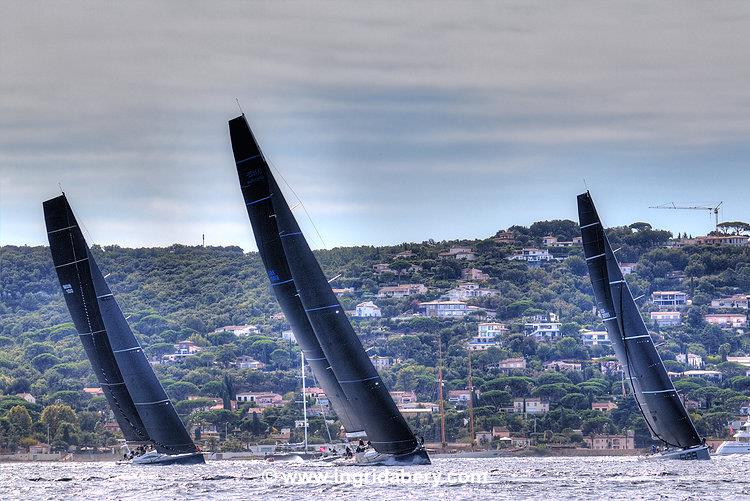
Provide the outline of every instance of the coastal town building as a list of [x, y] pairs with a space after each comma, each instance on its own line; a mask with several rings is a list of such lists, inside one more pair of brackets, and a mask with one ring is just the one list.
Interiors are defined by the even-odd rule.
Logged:
[[635, 448], [635, 433], [629, 430], [623, 435], [612, 435], [608, 434], [592, 435], [585, 437], [586, 442], [589, 448], [595, 450], [630, 450]]
[[242, 369], [261, 370], [265, 368], [266, 364], [259, 361], [250, 356], [243, 355], [236, 358], [234, 364], [238, 369]]
[[623, 275], [628, 275], [636, 271], [637, 263], [619, 263], [620, 269]]
[[24, 392], [25, 393], [17, 393], [16, 396], [24, 400], [29, 403], [34, 404], [36, 404], [36, 399], [32, 394]]
[[354, 292], [354, 288], [350, 287], [345, 287], [347, 288], [332, 288], [333, 293], [338, 297], [340, 298], [344, 296], [352, 295]]
[[582, 371], [582, 364], [578, 362], [571, 362], [560, 360], [546, 362], [544, 365], [545, 370], [568, 371]]
[[465, 302], [455, 301], [429, 301], [425, 302], [419, 303], [419, 309], [421, 314], [425, 316], [444, 318], [458, 318], [463, 317], [471, 311]]
[[281, 336], [283, 340], [296, 344], [297, 342], [293, 332], [291, 329], [286, 330], [282, 331], [282, 336]]
[[700, 236], [695, 239], [695, 243], [699, 245], [716, 245], [739, 246], [746, 246], [750, 244], [750, 238], [742, 235], [711, 235], [709, 236]]
[[707, 323], [718, 326], [724, 329], [731, 328], [743, 328], [747, 326], [747, 315], [743, 314], [707, 314], [704, 318]]
[[486, 281], [490, 279], [489, 275], [476, 268], [470, 268], [462, 270], [462, 279], [465, 280], [476, 281], [481, 282]]
[[604, 402], [592, 402], [591, 409], [594, 410], [606, 413], [618, 408], [617, 404], [613, 402], [608, 401]]
[[688, 365], [693, 368], [700, 369], [704, 367], [704, 362], [702, 356], [692, 353], [678, 353], [675, 358], [679, 362]]
[[391, 357], [375, 355], [369, 357], [373, 365], [377, 369], [384, 369], [392, 366], [392, 361]]
[[524, 324], [524, 331], [527, 336], [533, 337], [538, 340], [551, 340], [561, 337], [561, 323], [557, 322], [532, 322]]
[[355, 316], [360, 318], [377, 317], [382, 317], [381, 309], [375, 304], [371, 301], [366, 301], [360, 303], [356, 305]]
[[507, 258], [509, 260], [514, 260], [525, 261], [528, 263], [538, 263], [546, 261], [550, 261], [554, 259], [547, 249], [542, 250], [534, 248], [523, 248], [520, 254], [516, 254]]
[[255, 325], [229, 325], [227, 326], [219, 327], [213, 331], [214, 333], [229, 332], [239, 337], [244, 337], [256, 334], [260, 332], [259, 328]]
[[516, 398], [513, 402], [513, 413], [538, 414], [544, 414], [549, 412], [549, 402], [545, 401], [540, 398]]
[[459, 246], [453, 246], [448, 251], [439, 253], [439, 256], [442, 257], [453, 258], [457, 260], [463, 260], [472, 261], [476, 259], [476, 255], [474, 251], [471, 247]]
[[283, 396], [276, 393], [270, 392], [238, 392], [236, 395], [236, 399], [238, 403], [254, 403], [259, 407], [275, 407], [283, 405]]
[[499, 336], [508, 332], [508, 328], [505, 324], [497, 322], [482, 322], [478, 324], [477, 333], [470, 341], [468, 346], [470, 350], [480, 351], [485, 350], [491, 347], [500, 345]]
[[573, 237], [572, 241], [561, 241], [556, 236], [549, 235], [542, 238], [542, 244], [546, 247], [555, 247], [557, 248], [572, 247], [576, 245], [580, 245], [582, 242], [582, 238], [579, 236]]
[[417, 402], [417, 398], [414, 391], [391, 391], [390, 394], [394, 401], [397, 405], [402, 404], [408, 404], [413, 402]]
[[675, 307], [687, 305], [687, 294], [679, 291], [656, 291], [652, 293], [652, 302], [659, 307]]
[[748, 301], [750, 296], [742, 294], [727, 297], [715, 299], [711, 300], [711, 307], [718, 309], [739, 309], [748, 310]]
[[511, 244], [515, 243], [515, 236], [513, 232], [509, 231], [499, 231], [493, 239], [496, 243], [507, 244]]
[[592, 331], [584, 329], [580, 331], [581, 341], [584, 346], [610, 346], [611, 344], [608, 335], [606, 331]]
[[414, 295], [425, 294], [428, 290], [426, 286], [422, 284], [403, 284], [395, 286], [389, 286], [380, 288], [378, 292], [378, 298], [384, 298], [388, 297], [397, 298], [402, 298]]
[[491, 289], [484, 289], [479, 286], [479, 284], [472, 282], [465, 282], [459, 284], [456, 288], [449, 290], [445, 295], [446, 298], [452, 301], [465, 301], [476, 298], [486, 297], [490, 297], [498, 295], [498, 291]]
[[681, 323], [681, 312], [677, 311], [650, 311], [650, 317], [653, 322], [660, 327], [664, 327], [679, 326]]
[[[471, 393], [469, 389], [458, 389], [456, 390], [450, 390], [448, 393], [448, 401], [452, 403], [458, 407], [463, 407], [467, 406], [470, 398]], [[480, 394], [479, 390], [475, 389], [474, 392], [477, 398]]]
[[161, 359], [162, 363], [176, 362], [188, 357], [195, 355], [204, 349], [195, 343], [189, 340], [184, 340], [174, 344], [175, 353], [163, 355]]
[[377, 274], [385, 273], [390, 272], [388, 273], [393, 273], [393, 271], [388, 263], [380, 263], [373, 265], [373, 271]]
[[727, 362], [735, 363], [736, 364], [741, 365], [749, 369], [750, 369], [750, 356], [727, 356], [726, 359]]
[[413, 257], [414, 253], [410, 250], [406, 250], [393, 255], [393, 259], [405, 258], [404, 259]]
[[504, 359], [498, 362], [497, 367], [500, 370], [504, 372], [510, 372], [518, 370], [525, 370], [527, 367], [527, 363], [525, 357], [516, 357], [514, 358], [510, 358]]

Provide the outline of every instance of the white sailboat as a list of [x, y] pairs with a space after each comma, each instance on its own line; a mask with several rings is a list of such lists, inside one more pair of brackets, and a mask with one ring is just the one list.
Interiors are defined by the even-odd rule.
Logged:
[[750, 416], [748, 418], [738, 431], [732, 436], [737, 440], [723, 442], [718, 448], [715, 454], [718, 455], [745, 454], [750, 454]]

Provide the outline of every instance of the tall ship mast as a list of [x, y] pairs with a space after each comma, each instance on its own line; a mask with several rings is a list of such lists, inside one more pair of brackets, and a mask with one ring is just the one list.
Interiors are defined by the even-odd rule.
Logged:
[[[316, 377], [328, 394], [328, 385], [335, 389], [341, 388], [341, 397], [338, 404], [350, 421], [360, 425], [374, 450], [356, 457], [359, 462], [365, 464], [429, 464], [429, 458], [421, 443], [410, 429], [369, 358], [308, 244], [251, 132], [244, 115], [229, 122], [230, 134], [246, 207], [262, 206], [266, 219], [273, 220], [272, 224], [248, 210], [258, 245], [275, 293], [285, 313], [292, 305], [294, 313], [286, 318], [304, 329], [305, 349], [313, 348], [318, 351], [318, 356], [305, 353], [309, 363], [314, 358], [322, 358], [328, 363], [317, 368], [311, 366]], [[274, 242], [273, 267], [269, 257], [263, 258], [269, 248], [269, 242]], [[307, 322], [299, 314], [298, 305], [288, 297], [297, 297]], [[286, 287], [286, 292], [282, 297], [274, 284]], [[317, 346], [309, 336], [308, 328], [312, 330]]]
[[685, 407], [669, 377], [621, 271], [589, 192], [578, 195], [578, 211], [584, 252], [598, 310], [626, 379], [632, 387], [633, 395], [653, 437], [664, 443], [669, 448], [657, 456], [668, 459], [710, 459], [708, 448], [698, 433]]
[[136, 464], [192, 464], [204, 462], [203, 454], [199, 452], [147, 360], [142, 348], [137, 341], [102, 274], [85, 240], [65, 194], [42, 203], [53, 262], [70, 314], [101, 387], [127, 442], [131, 445], [148, 445], [156, 449], [134, 459]]

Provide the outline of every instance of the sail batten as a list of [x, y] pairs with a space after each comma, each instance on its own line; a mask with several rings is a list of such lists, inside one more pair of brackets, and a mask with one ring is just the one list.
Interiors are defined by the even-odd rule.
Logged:
[[610, 340], [626, 377], [632, 386], [634, 397], [653, 435], [670, 446], [685, 448], [701, 445], [702, 440], [669, 377], [634, 300], [633, 295], [621, 271], [589, 193], [578, 195], [579, 218], [584, 252], [593, 289], [596, 306], [601, 315]]

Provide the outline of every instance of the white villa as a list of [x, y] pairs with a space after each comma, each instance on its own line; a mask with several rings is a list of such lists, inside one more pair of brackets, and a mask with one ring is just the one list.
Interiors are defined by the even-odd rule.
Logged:
[[609, 339], [606, 331], [592, 331], [584, 329], [580, 331], [580, 333], [582, 344], [585, 346], [608, 346], [612, 344]]
[[554, 259], [547, 249], [542, 250], [534, 248], [526, 248], [521, 251], [521, 254], [514, 255], [507, 258], [509, 260], [518, 260], [525, 261], [529, 263], [537, 263], [545, 261], [550, 261]]
[[381, 309], [371, 301], [366, 301], [356, 305], [355, 314], [356, 317], [364, 318], [371, 317], [382, 317]]
[[525, 335], [533, 337], [538, 340], [546, 340], [559, 338], [561, 335], [560, 328], [562, 323], [556, 322], [537, 322], [533, 323], [526, 323], [524, 326]]

